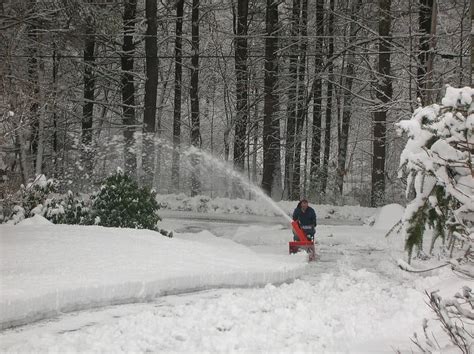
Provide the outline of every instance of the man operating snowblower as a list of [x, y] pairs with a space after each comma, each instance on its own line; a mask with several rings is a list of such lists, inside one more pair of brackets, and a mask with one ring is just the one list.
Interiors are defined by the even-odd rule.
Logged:
[[[316, 215], [315, 210], [308, 205], [308, 200], [304, 198], [299, 201], [299, 202], [296, 208], [293, 213], [293, 220], [297, 221], [300, 227], [304, 232], [310, 241], [314, 241], [315, 230], [316, 224], [317, 226]], [[300, 241], [297, 235], [294, 232], [294, 241]]]

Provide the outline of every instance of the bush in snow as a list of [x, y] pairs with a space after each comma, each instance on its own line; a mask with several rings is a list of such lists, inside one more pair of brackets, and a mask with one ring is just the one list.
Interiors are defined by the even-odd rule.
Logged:
[[14, 225], [25, 219], [25, 210], [19, 205], [15, 205], [12, 210], [12, 211], [11, 215], [7, 218], [4, 219], [4, 221], [8, 224], [12, 224]]
[[99, 192], [92, 196], [92, 212], [97, 224], [102, 226], [115, 227], [123, 227], [143, 229], [149, 229], [159, 231], [157, 227], [157, 223], [160, 219], [156, 211], [160, 208], [155, 198], [156, 193], [145, 187], [141, 189], [138, 185], [131, 177], [125, 174], [121, 170], [117, 170], [117, 172], [106, 179]]
[[46, 210], [43, 216], [55, 224], [72, 224], [87, 225], [94, 224], [91, 215], [91, 210], [85, 201], [69, 190], [67, 194], [64, 198], [58, 198], [48, 199], [46, 202]]
[[3, 221], [11, 224], [15, 224], [26, 218], [30, 217], [36, 214], [43, 215], [45, 211], [45, 204], [49, 195], [56, 190], [56, 181], [52, 179], [48, 179], [43, 175], [38, 175], [33, 182], [30, 183], [25, 186], [22, 184], [20, 190], [7, 201], [4, 206], [4, 213], [5, 217]]
[[29, 217], [33, 215], [38, 214], [42, 215], [43, 207], [49, 195], [56, 190], [56, 184], [55, 180], [51, 179], [47, 179], [44, 175], [38, 175], [34, 181], [30, 183], [25, 187], [22, 184], [21, 190], [21, 194], [22, 206], [25, 211], [25, 217]]
[[43, 175], [38, 175], [34, 181], [26, 186], [22, 186], [18, 193], [18, 197], [13, 207], [7, 222], [11, 224], [16, 224], [22, 220], [39, 214], [55, 224], [91, 224], [90, 213], [85, 201], [74, 195], [70, 190], [65, 197], [51, 197], [56, 191], [57, 182], [52, 179], [48, 179]]
[[473, 245], [474, 237], [472, 226], [474, 221], [474, 176], [472, 151], [474, 144], [474, 89], [468, 87], [457, 89], [448, 86], [441, 105], [435, 104], [416, 110], [410, 120], [402, 121], [397, 124], [400, 131], [407, 133], [409, 139], [401, 155], [399, 177], [407, 176], [407, 196], [413, 189], [415, 197], [407, 206], [402, 221], [406, 242], [406, 247], [411, 261], [413, 246], [421, 247], [426, 227], [431, 226], [435, 232], [430, 249], [431, 253], [435, 241], [440, 238], [445, 242], [451, 255], [455, 246], [467, 248]]
[[154, 230], [168, 237], [173, 237], [173, 232], [157, 228], [157, 223], [160, 219], [156, 212], [159, 208], [156, 198], [156, 193], [146, 188], [141, 188], [128, 176], [119, 171], [106, 179], [100, 191], [92, 196], [92, 200], [85, 200], [69, 191], [65, 196], [54, 195], [56, 183], [53, 179], [48, 179], [43, 175], [37, 177], [34, 182], [22, 187], [18, 194], [17, 201], [11, 204], [9, 216], [3, 221], [12, 224], [16, 224], [24, 219], [39, 214], [55, 224], [66, 224], [89, 225], [96, 224], [101, 226], [116, 227], [144, 228]]

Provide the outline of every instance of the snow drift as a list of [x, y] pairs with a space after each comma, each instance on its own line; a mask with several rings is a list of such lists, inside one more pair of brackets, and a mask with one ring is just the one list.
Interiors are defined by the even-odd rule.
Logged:
[[154, 231], [111, 228], [93, 226], [47, 225], [40, 222], [20, 226], [0, 225], [1, 258], [0, 263], [0, 329], [54, 316], [60, 313], [107, 305], [151, 300], [161, 295], [193, 291], [206, 288], [263, 286], [268, 283], [282, 283], [300, 276], [306, 267], [305, 256], [262, 256], [247, 248], [228, 240], [220, 240], [208, 233], [201, 238], [199, 242], [186, 239], [186, 236], [169, 239]]

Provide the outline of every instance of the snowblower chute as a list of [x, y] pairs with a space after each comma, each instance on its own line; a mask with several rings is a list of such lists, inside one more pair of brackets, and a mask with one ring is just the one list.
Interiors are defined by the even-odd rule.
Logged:
[[300, 227], [297, 221], [295, 219], [291, 224], [294, 231], [299, 240], [300, 241], [289, 241], [289, 253], [291, 254], [296, 253], [300, 251], [306, 251], [308, 254], [308, 261], [315, 261], [315, 251], [314, 242], [308, 239], [304, 231]]

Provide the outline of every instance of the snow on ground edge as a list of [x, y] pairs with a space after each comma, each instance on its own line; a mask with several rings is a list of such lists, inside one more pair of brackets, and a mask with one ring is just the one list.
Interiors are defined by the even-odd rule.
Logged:
[[[32, 297], [27, 300], [12, 301], [0, 304], [0, 330], [23, 325], [33, 322], [52, 318], [61, 314], [71, 312], [116, 305], [152, 301], [160, 296], [175, 295], [211, 289], [226, 288], [239, 288], [262, 287], [268, 284], [278, 285], [292, 281], [304, 274], [304, 267], [271, 273], [267, 272], [260, 272], [251, 274], [247, 272], [242, 273], [238, 272], [223, 274], [204, 274], [199, 277], [177, 277], [164, 280], [144, 282], [129, 282], [104, 286], [94, 286], [68, 290], [60, 292], [53, 292], [37, 297]], [[34, 310], [39, 303], [41, 310]], [[111, 299], [108, 294], [114, 294]], [[71, 303], [70, 299], [77, 299]]]

